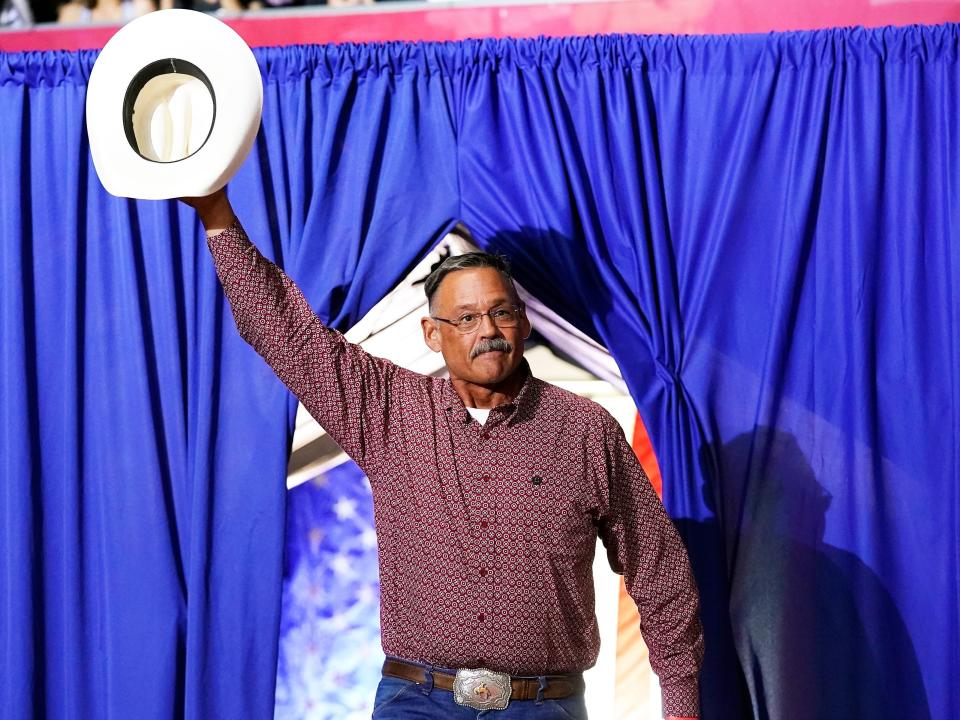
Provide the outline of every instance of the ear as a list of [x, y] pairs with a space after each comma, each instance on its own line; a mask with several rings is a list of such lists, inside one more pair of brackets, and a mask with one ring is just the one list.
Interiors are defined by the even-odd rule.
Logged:
[[441, 340], [439, 324], [435, 321], [428, 317], [421, 317], [421, 323], [425, 344], [434, 352], [441, 352]]

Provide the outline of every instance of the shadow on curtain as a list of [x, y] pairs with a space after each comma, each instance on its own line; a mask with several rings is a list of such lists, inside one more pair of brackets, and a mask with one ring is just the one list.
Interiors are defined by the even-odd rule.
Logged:
[[[844, 678], [845, 702], [886, 717], [937, 718], [960, 714], [957, 515], [960, 468], [960, 303], [957, 26], [714, 37], [612, 37], [258, 50], [266, 85], [263, 134], [230, 192], [251, 236], [301, 284], [322, 316], [343, 327], [374, 303], [458, 216], [484, 246], [510, 253], [523, 286], [610, 349], [623, 371], [658, 452], [666, 504], [687, 538], [706, 609], [708, 661], [703, 687], [704, 718], [835, 718], [836, 686], [823, 678]], [[265, 366], [236, 336], [193, 219], [170, 203], [128, 203], [105, 195], [91, 171], [82, 126], [84, 89], [91, 53], [0, 55], [0, 343], [1, 593], [0, 642], [9, 658], [0, 703], [17, 717], [263, 717], [272, 713], [282, 537], [283, 475], [292, 404]]]
[[722, 528], [715, 522], [679, 521], [692, 546], [708, 553], [713, 542], [730, 561], [733, 576], [737, 578], [729, 601], [730, 623], [737, 647], [743, 651], [748, 685], [763, 717], [930, 718], [918, 658], [903, 619], [877, 574], [855, 555], [826, 541], [824, 535], [832, 498], [819, 481], [795, 438], [787, 433], [759, 427], [717, 447], [704, 447], [701, 453], [706, 464], [718, 463], [721, 482], [707, 480], [702, 499], [717, 517], [741, 519]]

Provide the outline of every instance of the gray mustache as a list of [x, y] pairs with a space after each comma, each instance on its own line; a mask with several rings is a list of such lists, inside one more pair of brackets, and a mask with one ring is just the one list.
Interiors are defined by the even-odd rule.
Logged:
[[511, 344], [503, 338], [486, 338], [479, 341], [470, 352], [470, 360], [474, 359], [481, 354], [492, 351], [499, 351], [507, 353], [511, 352], [513, 348]]

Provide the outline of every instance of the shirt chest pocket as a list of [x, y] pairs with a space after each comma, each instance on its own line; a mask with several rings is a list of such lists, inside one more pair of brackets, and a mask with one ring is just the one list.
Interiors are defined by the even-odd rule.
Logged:
[[524, 469], [523, 473], [518, 473], [507, 486], [506, 496], [501, 505], [501, 517], [504, 522], [528, 548], [533, 554], [546, 553], [555, 558], [579, 556], [583, 551], [583, 544], [595, 542], [595, 535], [582, 488], [571, 478], [535, 469]]

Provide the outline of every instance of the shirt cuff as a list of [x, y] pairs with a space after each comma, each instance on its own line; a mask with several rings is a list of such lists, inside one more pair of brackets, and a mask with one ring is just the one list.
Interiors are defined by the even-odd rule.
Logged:
[[207, 237], [207, 244], [213, 248], [227, 245], [240, 246], [244, 246], [248, 240], [245, 232], [240, 224], [239, 219], [234, 219], [230, 226], [215, 235]]
[[228, 278], [237, 263], [241, 261], [246, 257], [253, 247], [249, 239], [239, 221], [235, 219], [233, 223], [218, 234], [207, 237], [207, 245], [213, 257], [215, 266], [222, 280]]
[[661, 684], [662, 706], [664, 716], [672, 715], [678, 717], [699, 717], [700, 712], [699, 701], [699, 689], [697, 676], [691, 676], [671, 679], [667, 684]]

